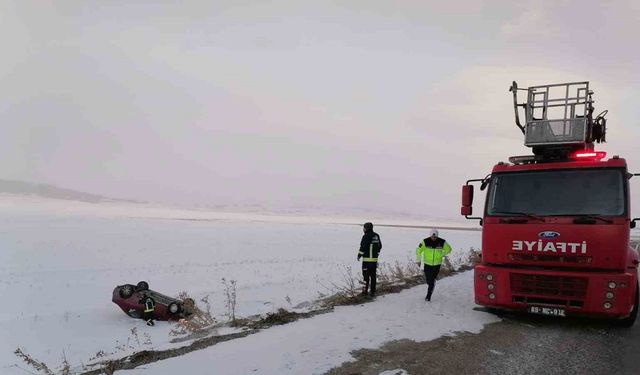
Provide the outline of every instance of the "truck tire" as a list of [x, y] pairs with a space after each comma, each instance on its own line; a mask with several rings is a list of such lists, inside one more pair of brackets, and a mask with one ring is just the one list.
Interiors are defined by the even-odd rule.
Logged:
[[637, 284], [636, 289], [635, 296], [635, 300], [633, 308], [629, 316], [618, 321], [618, 325], [622, 327], [630, 327], [634, 324], [638, 314], [639, 297], [639, 293], [638, 286]]

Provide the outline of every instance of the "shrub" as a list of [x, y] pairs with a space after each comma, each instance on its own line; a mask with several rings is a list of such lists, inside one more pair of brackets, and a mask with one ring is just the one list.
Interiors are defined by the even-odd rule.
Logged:
[[186, 319], [180, 319], [170, 331], [170, 335], [174, 336], [178, 336], [200, 332], [205, 329], [213, 327], [216, 322], [215, 318], [211, 315], [211, 307], [209, 301], [209, 295], [207, 295], [200, 300], [204, 305], [204, 310], [197, 306], [194, 299], [190, 297], [186, 291], [184, 291], [179, 293], [178, 298], [182, 300], [185, 308], [193, 313]]
[[236, 323], [236, 318], [235, 314], [236, 308], [236, 280], [229, 280], [229, 282], [224, 278], [222, 278], [222, 282], [224, 286], [225, 298], [225, 305], [227, 309], [227, 315], [231, 323], [234, 324]]
[[13, 353], [20, 358], [37, 371], [43, 373], [47, 375], [55, 375], [44, 362], [39, 361], [35, 359], [18, 347]]

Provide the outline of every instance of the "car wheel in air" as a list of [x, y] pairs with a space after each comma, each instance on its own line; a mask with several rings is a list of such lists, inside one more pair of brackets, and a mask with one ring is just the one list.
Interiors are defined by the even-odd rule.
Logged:
[[134, 291], [134, 286], [130, 284], [126, 284], [119, 288], [119, 294], [121, 298], [128, 298], [132, 296], [135, 290]]
[[142, 291], [149, 290], [149, 284], [145, 281], [141, 281], [137, 284], [136, 288], [138, 291]]
[[178, 303], [174, 302], [173, 302], [168, 305], [167, 309], [170, 314], [175, 315], [179, 313], [180, 311], [180, 307]]

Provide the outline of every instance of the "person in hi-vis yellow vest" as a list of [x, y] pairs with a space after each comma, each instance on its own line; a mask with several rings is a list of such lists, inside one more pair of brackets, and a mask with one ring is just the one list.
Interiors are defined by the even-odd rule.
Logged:
[[424, 271], [426, 282], [428, 285], [428, 291], [425, 300], [430, 302], [435, 285], [435, 281], [438, 275], [442, 262], [443, 257], [449, 254], [452, 250], [450, 245], [443, 239], [438, 236], [438, 229], [431, 229], [429, 237], [422, 240], [416, 249], [416, 263], [419, 267], [421, 263], [424, 264]]

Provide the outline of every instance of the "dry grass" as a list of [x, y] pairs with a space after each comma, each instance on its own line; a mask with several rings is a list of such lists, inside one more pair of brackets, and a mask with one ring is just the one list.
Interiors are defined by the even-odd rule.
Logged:
[[62, 367], [60, 371], [60, 374], [63, 375], [71, 375], [71, 367], [66, 357], [66, 354], [63, 349], [62, 363]]
[[455, 270], [449, 259], [445, 256], [442, 261], [442, 262], [438, 276], [438, 278], [441, 278], [449, 276], [455, 273]]
[[208, 299], [208, 295], [199, 300], [204, 304], [204, 309], [197, 306], [193, 298], [190, 297], [186, 291], [179, 293], [178, 298], [182, 300], [185, 308], [191, 311], [193, 313], [186, 319], [180, 319], [171, 330], [169, 334], [173, 336], [181, 336], [196, 333], [210, 328], [214, 326], [216, 322], [215, 318], [211, 315], [211, 307]]
[[40, 373], [48, 375], [54, 375], [54, 374], [45, 363], [37, 360], [32, 357], [28, 354], [24, 352], [21, 348], [17, 348], [13, 353], [20, 358], [27, 363], [27, 364]]
[[394, 286], [401, 285], [415, 285], [419, 283], [422, 272], [421, 268], [412, 261], [408, 261], [404, 263], [397, 261], [394, 264], [380, 263], [378, 274], [378, 290], [383, 291], [390, 289], [395, 289]]
[[[360, 275], [356, 276], [351, 267], [346, 266], [341, 274], [341, 279], [337, 282], [328, 282], [324, 287], [329, 291], [329, 296], [320, 299], [320, 305], [324, 308], [342, 305], [349, 305], [362, 303], [368, 301], [368, 297], [362, 294], [362, 283], [360, 280]], [[376, 293], [381, 294], [396, 292], [403, 288], [419, 284], [420, 279], [420, 270], [413, 261], [405, 264], [398, 262], [393, 264], [381, 263], [378, 267]]]
[[[424, 276], [422, 268], [413, 261], [409, 260], [404, 263], [397, 261], [393, 264], [379, 263], [377, 274], [377, 284], [376, 293], [380, 294], [395, 293], [407, 288], [420, 284], [424, 282]], [[346, 266], [341, 274], [341, 279], [337, 282], [329, 282], [321, 285], [328, 291], [328, 296], [320, 298], [320, 305], [324, 308], [329, 308], [334, 306], [359, 304], [371, 300], [362, 294], [360, 275], [356, 276], [351, 267]], [[466, 259], [461, 266], [456, 267], [452, 264], [448, 257], [444, 257], [438, 278], [446, 277], [462, 271], [470, 270], [480, 261], [480, 250], [471, 248]]]
[[264, 328], [269, 327], [275, 325], [280, 325], [289, 323], [294, 321], [298, 319], [300, 314], [286, 310], [287, 309], [280, 308], [277, 312], [269, 313], [263, 318], [258, 321], [250, 325], [254, 328]]
[[231, 280], [227, 281], [226, 278], [222, 278], [221, 280], [224, 287], [225, 295], [225, 305], [227, 309], [227, 314], [230, 321], [232, 325], [236, 325], [236, 318], [235, 314], [237, 301], [236, 298], [236, 284], [237, 284], [236, 280]]
[[320, 282], [320, 285], [332, 295], [332, 296], [337, 294], [343, 296], [354, 298], [359, 296], [362, 290], [358, 277], [355, 275], [351, 266], [345, 266], [340, 271], [340, 277], [338, 281], [332, 281]]

